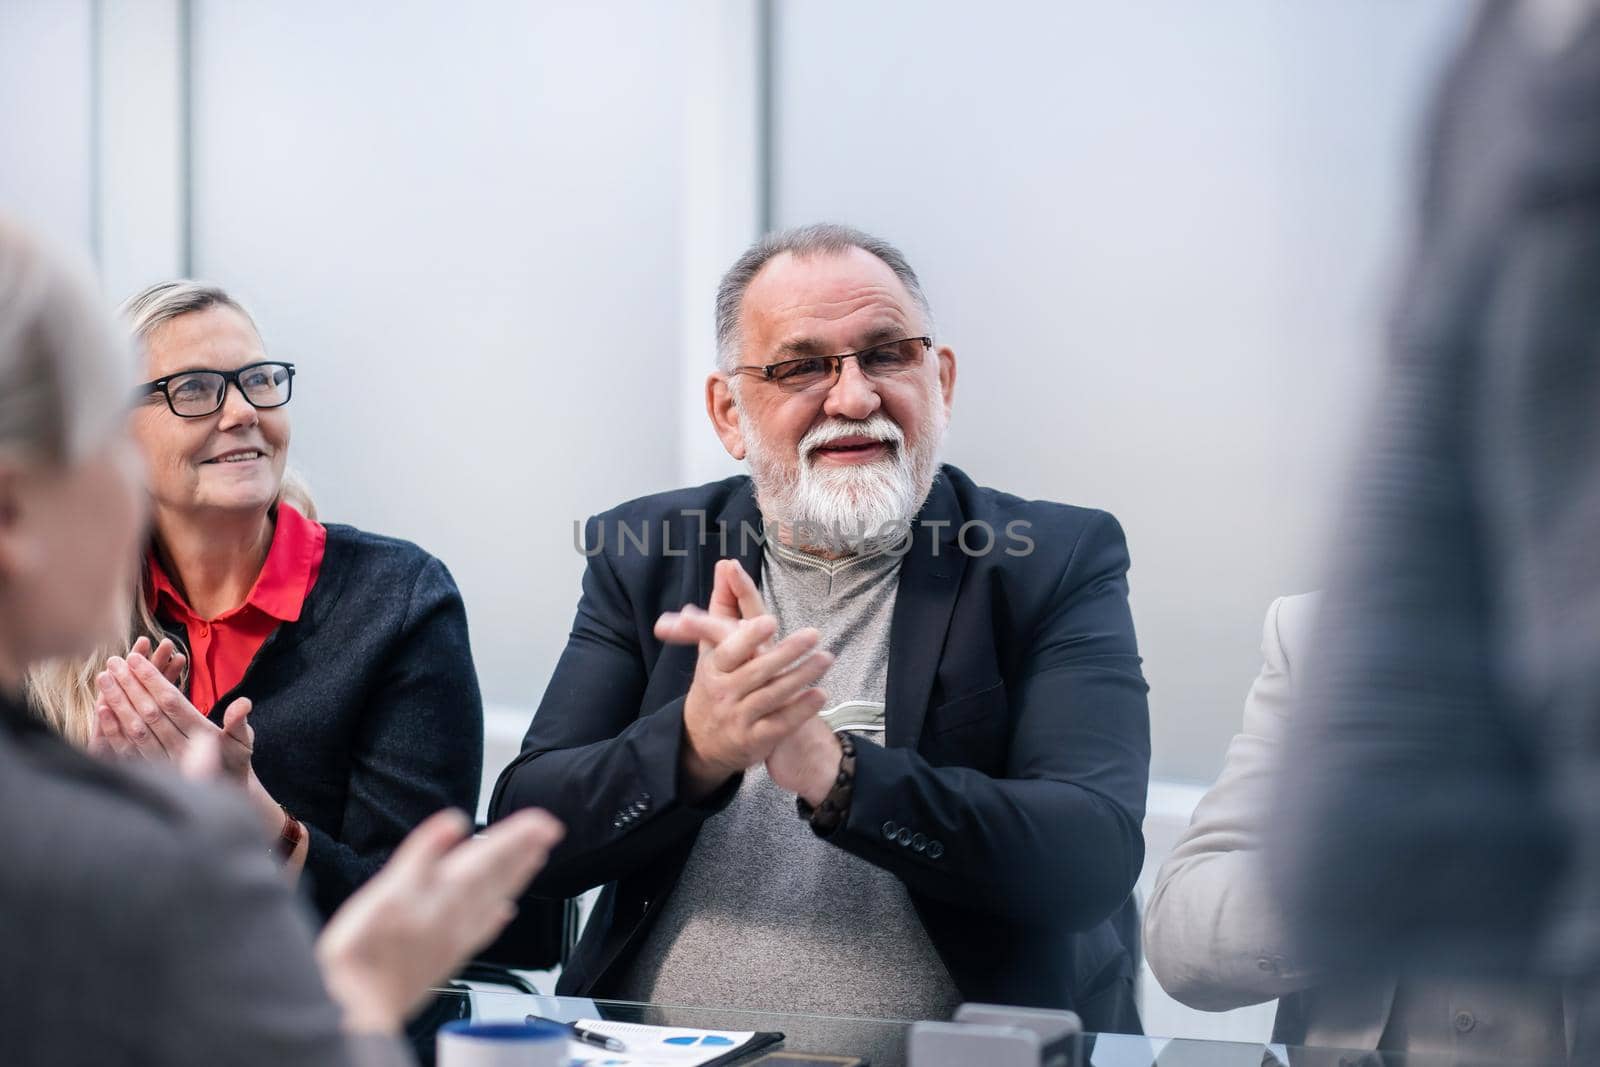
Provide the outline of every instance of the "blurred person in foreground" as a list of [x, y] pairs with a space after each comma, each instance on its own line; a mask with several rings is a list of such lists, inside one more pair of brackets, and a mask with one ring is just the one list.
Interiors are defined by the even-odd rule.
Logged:
[[1600, 22], [1589, 0], [1489, 2], [1447, 77], [1430, 132], [1415, 255], [1397, 319], [1387, 377], [1350, 502], [1305, 681], [1305, 705], [1293, 723], [1277, 793], [1283, 813], [1268, 864], [1282, 879], [1287, 920], [1304, 959], [1323, 969], [1568, 980], [1586, 1002], [1574, 1039], [1573, 1059], [1590, 1062], [1600, 1052], [1591, 1000], [1600, 959], [1600, 298]]
[[[147, 508], [137, 451], [126, 438], [127, 361], [88, 289], [19, 231], [0, 220], [0, 855], [0, 942], [0, 1046], [7, 1062], [281, 1065], [403, 1064], [410, 1058], [396, 1037], [409, 1011], [509, 920], [515, 898], [559, 835], [558, 823], [536, 811], [467, 842], [470, 824], [460, 812], [441, 812], [426, 821], [397, 848], [391, 863], [335, 915], [316, 942], [257, 821], [234, 792], [180, 781], [174, 768], [93, 759], [65, 743], [21, 705], [24, 672], [42, 658], [81, 655], [124, 625]], [[214, 773], [222, 759], [217, 727], [194, 722], [180, 763], [192, 774]]]
[[1128, 555], [1120, 525], [1107, 513], [1007, 495], [937, 462], [956, 383], [955, 352], [934, 342], [929, 304], [911, 267], [893, 246], [856, 230], [824, 224], [774, 234], [748, 250], [725, 274], [717, 299], [719, 363], [706, 382], [707, 413], [720, 440], [752, 473], [626, 503], [587, 524], [588, 566], [572, 634], [516, 760], [499, 778], [492, 810], [497, 817], [531, 804], [554, 810], [572, 830], [534, 888], [560, 897], [607, 885], [559, 991], [648, 1001], [897, 1018], [944, 1018], [964, 999], [1073, 1008], [1091, 1030], [1137, 1031], [1130, 955], [1109, 920], [1123, 913], [1140, 868], [1149, 750], [1146, 694], [1127, 597]]
[[209, 731], [220, 736], [227, 776], [241, 787], [292, 871], [304, 870], [316, 908], [325, 918], [381, 866], [408, 831], [441, 807], [477, 811], [483, 744], [482, 708], [461, 596], [444, 564], [411, 543], [316, 519], [309, 492], [288, 466], [296, 365], [270, 356], [245, 306], [219, 287], [174, 280], [151, 286], [126, 301], [121, 314], [136, 341], [142, 386], [130, 420], [131, 437], [145, 460], [153, 521], [127, 625], [119, 640], [89, 656], [38, 666], [29, 675], [29, 699], [65, 737], [96, 750], [156, 762], [180, 759], [191, 735]]
[[1265, 842], [1278, 817], [1273, 795], [1286, 733], [1298, 712], [1302, 676], [1317, 652], [1312, 637], [1320, 596], [1311, 594], [1279, 598], [1269, 609], [1262, 633], [1263, 667], [1245, 703], [1243, 729], [1230, 742], [1219, 779], [1198, 804], [1189, 827], [1160, 868], [1144, 914], [1144, 946], [1152, 972], [1173, 998], [1200, 1011], [1224, 1011], [1278, 999], [1273, 1041], [1293, 1046], [1420, 1053], [1449, 1058], [1427, 1062], [1563, 1062], [1576, 1018], [1558, 982], [1433, 977], [1404, 980], [1375, 973], [1348, 980], [1325, 973], [1297, 957], [1267, 865]]

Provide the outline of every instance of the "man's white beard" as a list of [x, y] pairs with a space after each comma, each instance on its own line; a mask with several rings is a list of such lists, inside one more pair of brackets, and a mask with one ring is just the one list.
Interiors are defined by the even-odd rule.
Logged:
[[[747, 457], [763, 517], [798, 548], [810, 548], [832, 553], [863, 552], [898, 544], [927, 497], [938, 469], [938, 454], [947, 423], [942, 402], [936, 397], [918, 429], [916, 447], [908, 450], [901, 427], [880, 412], [864, 420], [829, 419], [812, 428], [799, 443], [796, 459], [787, 462], [775, 455], [741, 411], [739, 417], [747, 448]], [[814, 449], [837, 439], [860, 435], [889, 443], [889, 455], [869, 463], [847, 465], [815, 464]]]

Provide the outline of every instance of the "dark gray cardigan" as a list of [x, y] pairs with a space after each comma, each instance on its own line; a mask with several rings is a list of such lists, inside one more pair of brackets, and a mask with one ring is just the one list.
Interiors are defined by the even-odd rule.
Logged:
[[162, 1067], [280, 1067], [405, 1067], [413, 1062], [399, 1041], [379, 1035], [346, 1037], [314, 962], [311, 929], [262, 843], [261, 829], [236, 789], [182, 782], [167, 767], [89, 759], [31, 716], [11, 694], [0, 691], [0, 899], [0, 1060], [9, 1064], [158, 1064]]
[[[483, 714], [462, 599], [444, 564], [411, 543], [330, 523], [323, 565], [298, 621], [280, 625], [255, 656], [240, 683], [216, 702], [214, 721], [235, 697], [248, 696], [254, 702], [255, 771], [270, 794], [309, 828], [310, 842], [305, 874], [316, 908], [325, 918], [382, 865], [408, 831], [434, 811], [453, 806], [472, 814], [476, 809], [483, 758]], [[185, 635], [181, 623], [161, 620], [177, 636]]]

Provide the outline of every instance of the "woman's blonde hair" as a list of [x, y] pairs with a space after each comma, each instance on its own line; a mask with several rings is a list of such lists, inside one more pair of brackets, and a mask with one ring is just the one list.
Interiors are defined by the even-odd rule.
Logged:
[[[125, 656], [140, 636], [148, 637], [154, 645], [167, 636], [149, 608], [149, 568], [147, 563], [140, 567], [137, 588], [131, 591], [130, 622], [125, 638], [109, 644], [82, 658], [56, 661], [37, 666], [28, 673], [28, 694], [31, 705], [43, 719], [74, 744], [86, 745], [91, 734], [97, 695], [93, 680], [110, 656]], [[142, 354], [157, 330], [176, 317], [223, 306], [242, 316], [260, 334], [252, 316], [238, 300], [218, 286], [182, 279], [152, 285], [124, 301], [118, 313]], [[293, 469], [286, 469], [274, 506], [285, 501], [313, 520], [318, 513], [305, 480]]]

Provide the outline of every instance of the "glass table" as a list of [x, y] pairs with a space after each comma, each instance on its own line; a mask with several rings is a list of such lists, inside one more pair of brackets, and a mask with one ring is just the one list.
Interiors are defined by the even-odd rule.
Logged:
[[[435, 1035], [440, 1024], [460, 1018], [487, 1022], [522, 1021], [531, 1014], [561, 1021], [594, 1018], [655, 1025], [738, 1031], [779, 1031], [786, 1036], [779, 1048], [794, 1051], [863, 1057], [874, 1067], [904, 1067], [910, 1021], [659, 1005], [550, 996], [490, 989], [439, 990], [409, 1030], [420, 1063], [433, 1065]], [[1451, 1056], [1431, 1056], [1110, 1034], [1085, 1035], [1081, 1062], [1092, 1067], [1466, 1067], [1468, 1061]], [[768, 1049], [751, 1054], [750, 1059], [759, 1058]]]

